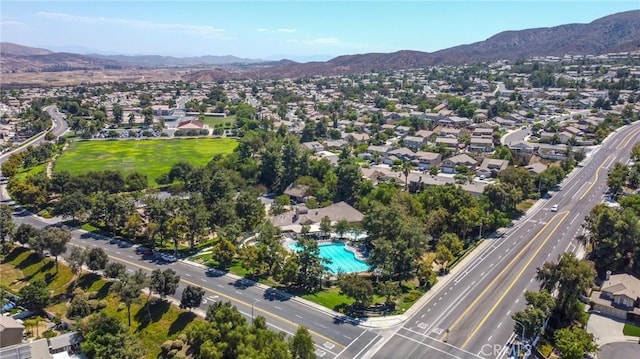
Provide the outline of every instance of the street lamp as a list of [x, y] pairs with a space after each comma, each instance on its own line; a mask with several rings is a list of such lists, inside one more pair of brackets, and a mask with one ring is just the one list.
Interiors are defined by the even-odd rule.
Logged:
[[251, 306], [251, 324], [253, 324], [254, 316], [254, 305], [261, 300], [257, 299], [255, 299]]
[[520, 325], [522, 328], [522, 332], [521, 339], [519, 340], [524, 341], [525, 337], [524, 336], [525, 332], [525, 328], [524, 324], [520, 323], [522, 322], [516, 321], [514, 320], [515, 323]]

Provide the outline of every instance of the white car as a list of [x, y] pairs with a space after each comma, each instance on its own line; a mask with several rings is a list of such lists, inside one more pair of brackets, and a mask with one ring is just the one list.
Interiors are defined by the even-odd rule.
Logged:
[[551, 208], [552, 213], [553, 212], [557, 212], [559, 207], [558, 204], [554, 204]]

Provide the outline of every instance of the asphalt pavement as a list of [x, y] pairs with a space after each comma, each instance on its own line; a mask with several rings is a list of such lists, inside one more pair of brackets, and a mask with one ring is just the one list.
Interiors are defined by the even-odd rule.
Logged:
[[[636, 124], [619, 130], [610, 136], [604, 143], [589, 154], [580, 167], [576, 167], [560, 186], [559, 190], [538, 202], [501, 237], [486, 240], [492, 243], [478, 252], [474, 262], [451, 278], [445, 286], [435, 293], [398, 328], [392, 334], [384, 333], [385, 338], [372, 347], [362, 358], [495, 358], [506, 357], [506, 344], [513, 340], [515, 323], [511, 318], [512, 314], [524, 308], [523, 293], [527, 290], [539, 290], [539, 285], [534, 279], [538, 268], [546, 261], [556, 261], [565, 252], [579, 252], [582, 246], [575, 238], [584, 231], [581, 226], [584, 218], [594, 205], [603, 201], [608, 170], [617, 161], [625, 162], [629, 157], [629, 149], [640, 136], [640, 125]], [[555, 203], [559, 206], [557, 213], [550, 210]]]

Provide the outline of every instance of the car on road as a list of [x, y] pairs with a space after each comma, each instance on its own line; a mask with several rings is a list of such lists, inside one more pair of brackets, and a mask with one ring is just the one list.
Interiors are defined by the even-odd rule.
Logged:
[[557, 212], [559, 208], [558, 204], [554, 204], [551, 208], [552, 213], [553, 212]]
[[218, 276], [223, 272], [215, 268], [208, 268], [205, 270], [205, 274], [208, 276]]
[[137, 247], [136, 249], [136, 253], [142, 255], [149, 255], [153, 254], [153, 250], [151, 248], [145, 247]]
[[167, 254], [163, 254], [161, 258], [163, 261], [167, 262], [172, 263], [177, 261], [177, 257], [173, 255]]

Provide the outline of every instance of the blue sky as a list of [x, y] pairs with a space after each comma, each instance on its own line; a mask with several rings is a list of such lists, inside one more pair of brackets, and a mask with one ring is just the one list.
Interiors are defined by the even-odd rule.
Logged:
[[92, 52], [115, 54], [152, 54], [177, 56], [232, 55], [248, 58], [272, 59], [285, 57], [296, 60], [326, 59], [340, 55], [374, 52], [390, 52], [406, 49], [431, 52], [453, 46], [481, 41], [502, 31], [554, 26], [570, 23], [586, 23], [617, 12], [640, 9], [639, 0], [528, 1], [512, 0], [497, 1], [418, 0], [410, 1], [368, 1], [360, 0], [338, 1], [247, 1], [241, 0], [229, 1], [33, 1], [1, 0], [0, 5], [0, 40], [61, 51]]

